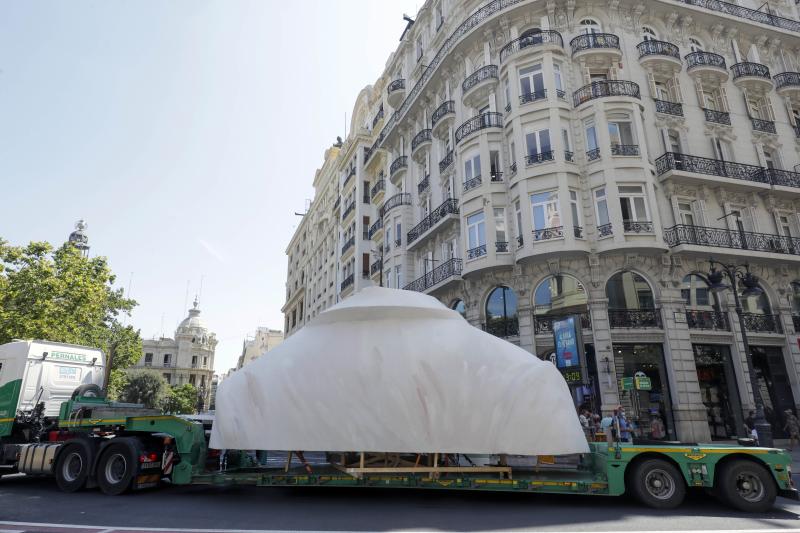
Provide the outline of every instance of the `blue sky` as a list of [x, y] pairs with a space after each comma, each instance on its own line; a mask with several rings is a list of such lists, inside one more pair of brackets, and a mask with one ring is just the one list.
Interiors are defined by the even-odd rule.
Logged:
[[403, 13], [414, 15], [422, 0], [301, 0], [293, 2], [258, 0], [147, 0], [132, 2], [101, 0], [29, 0], [0, 3], [0, 236], [16, 245], [38, 240], [63, 243], [78, 218], [86, 218], [93, 255], [107, 255], [122, 287], [132, 286], [131, 294], [140, 304], [130, 321], [147, 337], [171, 333], [183, 316], [188, 281], [190, 302], [203, 281], [201, 304], [204, 318], [220, 339], [215, 364], [219, 371], [234, 365], [244, 336], [260, 325], [282, 329], [286, 270], [285, 250], [307, 198], [313, 197], [312, 180], [326, 148], [342, 134], [359, 90], [377, 79], [404, 28]]

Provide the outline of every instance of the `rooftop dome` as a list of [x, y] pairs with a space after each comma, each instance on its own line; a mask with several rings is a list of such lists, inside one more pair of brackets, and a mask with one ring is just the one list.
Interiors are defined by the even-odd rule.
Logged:
[[193, 303], [193, 308], [189, 310], [189, 316], [184, 319], [179, 325], [177, 329], [177, 334], [184, 333], [197, 333], [199, 329], [206, 333], [208, 328], [202, 318], [200, 318], [200, 312], [197, 299], [195, 299]]

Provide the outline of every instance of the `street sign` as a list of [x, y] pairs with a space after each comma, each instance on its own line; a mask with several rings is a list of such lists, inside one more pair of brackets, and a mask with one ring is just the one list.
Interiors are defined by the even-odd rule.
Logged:
[[623, 377], [620, 381], [620, 387], [621, 389], [626, 391], [633, 390], [634, 388], [634, 378], [632, 377]]
[[635, 388], [638, 390], [648, 391], [652, 389], [651, 378], [644, 376], [637, 376], [635, 379]]

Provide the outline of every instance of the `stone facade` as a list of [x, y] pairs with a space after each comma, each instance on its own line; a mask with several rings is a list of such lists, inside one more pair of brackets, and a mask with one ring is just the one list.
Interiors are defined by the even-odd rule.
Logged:
[[276, 347], [283, 341], [284, 335], [282, 331], [263, 327], [259, 327], [256, 331], [254, 336], [246, 339], [243, 343], [242, 353], [239, 358], [237, 364], [237, 370], [248, 364]]

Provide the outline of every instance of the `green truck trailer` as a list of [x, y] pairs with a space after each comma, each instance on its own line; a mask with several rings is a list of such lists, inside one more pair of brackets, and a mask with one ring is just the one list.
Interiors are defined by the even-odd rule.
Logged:
[[[245, 453], [227, 451], [227, 466], [208, 451], [206, 432], [203, 425], [180, 417], [159, 414], [142, 406], [108, 401], [90, 369], [102, 368], [102, 353], [83, 353], [87, 348], [26, 340], [27, 346], [0, 347], [0, 475], [20, 473], [53, 477], [60, 488], [69, 493], [93, 487], [112, 495], [164, 485], [217, 485], [373, 487], [573, 494], [616, 496], [628, 493], [648, 506], [666, 509], [680, 505], [689, 489], [703, 490], [736, 509], [761, 513], [774, 506], [777, 496], [800, 499], [792, 481], [791, 457], [785, 450], [731, 445], [590, 443], [590, 453], [561, 457], [471, 457], [459, 454], [314, 453], [317, 459], [308, 461], [303, 451], [289, 452], [281, 465], [260, 466]], [[75, 373], [93, 376], [76, 387], [66, 400], [59, 402], [57, 414], [51, 414], [50, 398], [60, 399], [58, 393], [46, 389], [52, 381], [46, 375], [71, 376]], [[55, 367], [74, 367], [80, 371], [42, 368], [38, 373], [29, 370], [37, 365], [48, 365], [48, 359]], [[36, 385], [30, 386], [31, 375], [35, 375]], [[53, 358], [54, 350], [63, 354]]]

